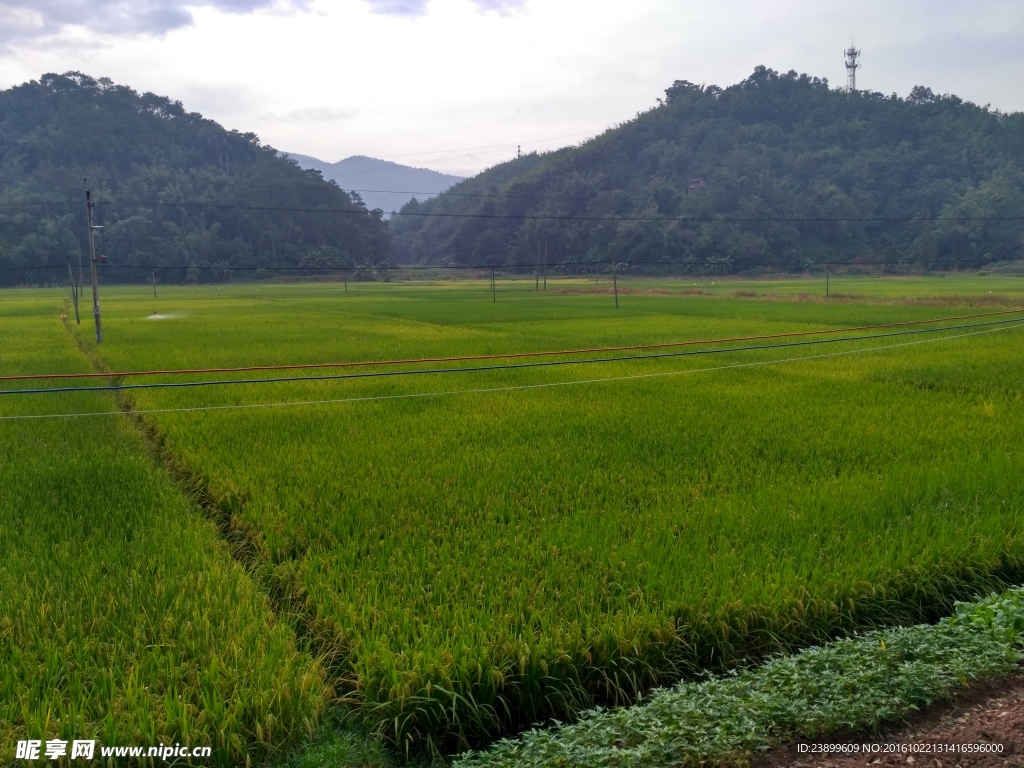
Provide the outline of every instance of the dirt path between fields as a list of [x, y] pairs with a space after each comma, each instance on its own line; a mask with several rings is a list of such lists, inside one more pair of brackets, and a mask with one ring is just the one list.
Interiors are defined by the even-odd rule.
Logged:
[[[906, 723], [886, 729], [874, 736], [853, 736], [846, 734], [786, 745], [754, 759], [751, 768], [849, 768], [869, 766], [884, 768], [992, 768], [998, 766], [1024, 766], [1024, 674], [1003, 680], [976, 684], [950, 704], [938, 706], [911, 717]], [[821, 748], [841, 745], [860, 750], [844, 754], [826, 754]]]

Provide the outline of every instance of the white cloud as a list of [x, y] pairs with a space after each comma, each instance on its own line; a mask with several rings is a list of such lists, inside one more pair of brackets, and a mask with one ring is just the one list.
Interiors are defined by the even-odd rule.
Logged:
[[80, 27], [94, 32], [111, 35], [163, 35], [170, 31], [191, 25], [193, 21], [192, 8], [199, 6], [214, 8], [225, 12], [243, 14], [274, 7], [290, 7], [300, 9], [308, 7], [309, 0], [187, 0], [51, 0], [0, 0], [0, 44], [9, 44], [29, 38], [56, 34], [70, 26]]
[[[421, 16], [428, 12], [428, 0], [365, 0], [372, 12], [385, 15], [404, 16]], [[526, 0], [473, 0], [473, 3], [479, 11], [488, 12], [496, 12], [503, 15], [524, 7]]]
[[418, 16], [426, 13], [427, 5], [427, 0], [366, 0], [371, 10], [375, 13], [387, 15], [408, 16]]
[[[0, 0], [0, 29], [9, 25], [63, 27], [62, 33], [16, 43], [0, 54], [0, 88], [38, 77], [45, 72], [75, 70], [169, 96], [231, 128], [255, 132], [277, 148], [333, 160], [360, 153], [455, 173], [471, 172], [514, 155], [519, 143], [525, 151], [558, 147], [596, 133], [650, 107], [675, 78], [726, 86], [747, 77], [757, 65], [827, 77], [834, 86], [845, 82], [842, 52], [852, 33], [864, 56], [858, 84], [867, 89], [906, 95], [916, 83], [1009, 111], [1024, 109], [1024, 94], [1017, 84], [1024, 79], [1024, 4], [985, 0], [965, 4], [948, 0], [862, 0], [856, 7], [810, 0], [412, 0], [313, 0], [283, 4], [269, 0], [171, 3], [92, 0], [107, 13], [86, 29], [72, 0]], [[172, 28], [173, 18], [160, 22], [139, 11], [124, 28], [163, 33], [122, 34], [99, 23], [131, 8], [187, 11], [189, 23]]]

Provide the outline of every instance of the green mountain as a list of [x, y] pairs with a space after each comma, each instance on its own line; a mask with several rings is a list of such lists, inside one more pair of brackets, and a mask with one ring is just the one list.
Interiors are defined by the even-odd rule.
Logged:
[[292, 153], [288, 153], [301, 167], [320, 171], [324, 178], [335, 182], [343, 189], [357, 192], [368, 208], [384, 210], [385, 218], [413, 198], [423, 202], [465, 179], [425, 168], [411, 167], [384, 160], [362, 156], [352, 156], [331, 164], [309, 156]]
[[408, 204], [390, 221], [398, 259], [431, 263], [504, 265], [534, 263], [545, 246], [548, 262], [624, 262], [649, 268], [738, 271], [770, 262], [800, 268], [812, 263], [917, 261], [932, 267], [952, 262], [977, 264], [1024, 257], [1024, 114], [1004, 114], [917, 86], [907, 98], [832, 89], [825, 80], [758, 67], [748, 79], [725, 89], [676, 81], [658, 106], [582, 145], [540, 155], [534, 154], [493, 167], [428, 202]]
[[251, 134], [228, 130], [169, 99], [74, 72], [52, 75], [0, 92], [0, 284], [31, 284], [66, 280], [68, 257], [77, 265], [86, 237], [83, 179], [88, 177], [101, 229], [97, 247], [107, 256], [104, 280], [148, 280], [152, 266], [159, 268], [162, 281], [221, 280], [275, 268], [374, 265], [388, 260], [389, 234], [382, 216], [314, 171], [305, 171]]

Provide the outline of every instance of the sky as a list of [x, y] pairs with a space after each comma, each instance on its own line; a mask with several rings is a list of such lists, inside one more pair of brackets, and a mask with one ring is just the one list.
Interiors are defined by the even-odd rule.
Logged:
[[0, 90], [40, 77], [43, 73], [75, 70], [176, 99], [229, 128], [253, 132], [278, 149], [335, 161], [355, 154], [463, 175], [471, 174], [523, 152], [548, 150], [583, 141], [651, 107], [675, 79], [726, 86], [742, 80], [758, 65], [826, 77], [833, 86], [845, 85], [844, 50], [853, 42], [862, 52], [858, 88], [905, 95], [917, 84], [1008, 112], [1024, 110], [1024, 3], [1014, 0], [863, 0], [395, 0], [0, 0]]

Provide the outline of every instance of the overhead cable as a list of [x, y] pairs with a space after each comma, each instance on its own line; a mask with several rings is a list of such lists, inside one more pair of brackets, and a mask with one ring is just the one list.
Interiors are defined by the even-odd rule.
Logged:
[[450, 396], [465, 394], [489, 394], [582, 385], [610, 383], [722, 371], [808, 361], [901, 348], [930, 343], [953, 340], [1007, 330], [1016, 326], [1006, 326], [957, 335], [827, 353], [789, 358], [741, 363], [713, 367], [602, 378], [463, 390], [371, 396], [305, 401], [235, 404], [229, 405], [133, 410], [126, 412], [118, 410], [59, 414], [35, 414], [0, 416], [0, 421], [55, 419], [125, 415], [141, 416], [151, 414], [227, 411], [343, 404]]
[[623, 362], [763, 350], [867, 340], [925, 333], [938, 333], [946, 331], [1014, 323], [1024, 325], [1024, 319], [1012, 318], [981, 323], [921, 329], [905, 330], [892, 333], [791, 342], [786, 343], [671, 352], [578, 360], [553, 360], [506, 365], [404, 370], [343, 374], [326, 374], [311, 376], [291, 376], [256, 379], [226, 379], [191, 382], [161, 382], [136, 384], [0, 390], [0, 396], [39, 394], [55, 394], [79, 392], [122, 391], [152, 389], [172, 389], [239, 385], [244, 384], [255, 385], [283, 383], [382, 378], [442, 374], [504, 371], [562, 366]]
[[160, 375], [193, 375], [219, 373], [386, 366], [504, 359], [530, 357], [561, 356], [718, 344], [843, 333], [951, 322], [1024, 313], [1024, 308], [938, 318], [849, 327], [809, 330], [726, 338], [687, 340], [637, 345], [518, 352], [477, 355], [315, 363], [158, 370], [45, 374], [28, 374], [0, 376], [0, 381], [79, 379], [84, 378], [121, 378]]

